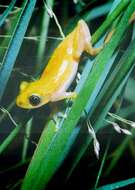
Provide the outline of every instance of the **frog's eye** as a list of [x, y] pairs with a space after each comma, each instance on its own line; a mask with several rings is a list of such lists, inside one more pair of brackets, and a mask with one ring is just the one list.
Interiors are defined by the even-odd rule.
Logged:
[[29, 99], [29, 103], [33, 106], [38, 106], [41, 102], [41, 97], [38, 95], [34, 94], [30, 96]]

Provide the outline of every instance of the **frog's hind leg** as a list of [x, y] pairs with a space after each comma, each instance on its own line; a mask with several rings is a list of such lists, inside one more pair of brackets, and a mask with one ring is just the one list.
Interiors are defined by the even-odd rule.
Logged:
[[96, 56], [104, 47], [110, 40], [111, 39], [113, 34], [114, 34], [115, 30], [116, 29], [114, 29], [110, 31], [106, 36], [104, 40], [104, 42], [100, 47], [96, 48], [92, 46], [91, 41], [86, 44], [86, 46], [85, 51], [89, 54], [93, 56]]
[[96, 48], [92, 46], [91, 39], [91, 34], [89, 29], [88, 26], [84, 20], [80, 20], [78, 23], [75, 33], [74, 40], [74, 47], [75, 51], [78, 50], [77, 53], [78, 51], [78, 56], [83, 52], [81, 51], [85, 51], [92, 56], [94, 56], [98, 54], [103, 48], [105, 44], [109, 42], [114, 32], [114, 30], [110, 32], [109, 32], [104, 41], [103, 45], [99, 46], [101, 47]]
[[85, 51], [91, 55], [93, 56], [99, 53], [103, 47], [96, 48], [92, 47], [91, 40], [91, 34], [89, 29], [88, 26], [84, 20], [80, 20], [77, 25], [76, 30], [75, 28], [74, 35], [73, 46], [74, 51], [73, 53], [76, 58], [79, 58], [83, 51]]
[[103, 45], [97, 48], [92, 47], [92, 44], [90, 43], [86, 46], [86, 50], [85, 51], [92, 56], [94, 56], [98, 54], [103, 48]]

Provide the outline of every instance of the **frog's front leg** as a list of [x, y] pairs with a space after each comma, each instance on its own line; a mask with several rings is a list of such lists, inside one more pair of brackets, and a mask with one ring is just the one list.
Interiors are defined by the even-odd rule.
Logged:
[[77, 93], [75, 92], [63, 92], [61, 93], [51, 100], [53, 101], [57, 101], [65, 99], [73, 99], [77, 97]]

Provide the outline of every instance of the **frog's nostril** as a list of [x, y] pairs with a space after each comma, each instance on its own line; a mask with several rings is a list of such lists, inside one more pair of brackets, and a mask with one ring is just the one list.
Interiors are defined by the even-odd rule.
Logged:
[[18, 100], [17, 99], [17, 103], [16, 101], [17, 105], [21, 106], [23, 103], [22, 101]]
[[19, 101], [19, 105], [22, 105], [23, 104], [22, 101]]

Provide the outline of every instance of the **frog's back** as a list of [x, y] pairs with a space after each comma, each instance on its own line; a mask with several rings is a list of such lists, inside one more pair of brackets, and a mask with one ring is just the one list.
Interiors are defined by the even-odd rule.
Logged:
[[[63, 42], [61, 42], [54, 52], [50, 60], [43, 73], [41, 77], [43, 79], [47, 77], [48, 79], [57, 77], [60, 73], [61, 70], [62, 72], [62, 69], [64, 73], [64, 69], [66, 70], [66, 66], [68, 68], [69, 65], [65, 63], [68, 63], [64, 61], [68, 61], [70, 63], [71, 60], [72, 62], [72, 54], [71, 56], [70, 51], [72, 51], [72, 47], [73, 41], [72, 33], [65, 38]], [[65, 62], [64, 66], [63, 65], [63, 61]], [[65, 66], [65, 68], [63, 67]]]

